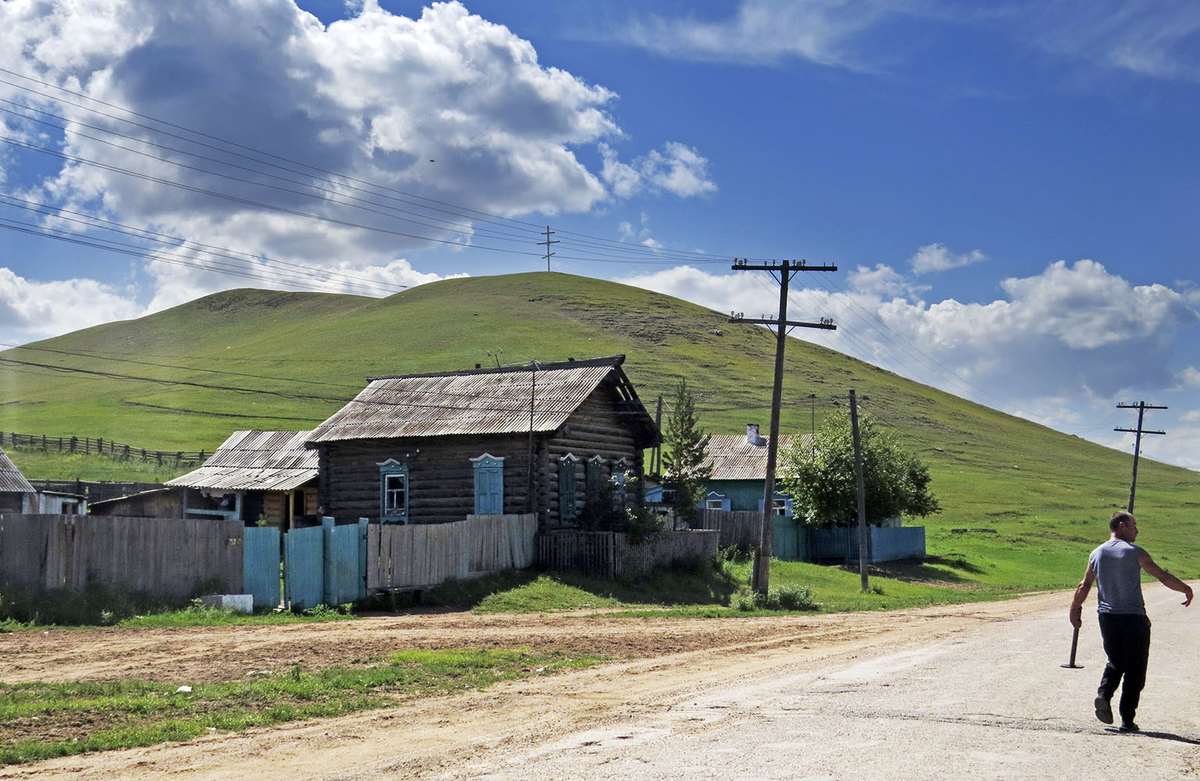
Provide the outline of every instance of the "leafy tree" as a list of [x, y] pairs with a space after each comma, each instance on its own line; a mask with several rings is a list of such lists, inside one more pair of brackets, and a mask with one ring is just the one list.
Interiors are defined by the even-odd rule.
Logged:
[[698, 516], [697, 504], [703, 499], [703, 486], [711, 478], [712, 466], [707, 464], [710, 436], [698, 423], [693, 397], [686, 384], [686, 380], [681, 379], [676, 389], [674, 405], [665, 425], [663, 455], [665, 470], [663, 477], [664, 488], [674, 491], [674, 509], [677, 517], [690, 521]]
[[[812, 445], [796, 442], [783, 454], [781, 484], [793, 500], [796, 513], [804, 516], [811, 525], [823, 528], [857, 524], [857, 499], [855, 486], [853, 438], [849, 414], [847, 410], [831, 416], [817, 432]], [[894, 434], [878, 428], [871, 417], [859, 412], [859, 427], [862, 450], [866, 517], [868, 524], [878, 525], [899, 514], [922, 517], [941, 511], [938, 501], [929, 489], [931, 477], [925, 464], [903, 448]]]
[[642, 488], [638, 477], [631, 473], [626, 473], [622, 484], [612, 479], [598, 481], [588, 487], [583, 509], [579, 518], [579, 528], [591, 531], [614, 531], [628, 534], [631, 542], [640, 542], [651, 534], [662, 531], [661, 520], [648, 511], [637, 497], [641, 496]]

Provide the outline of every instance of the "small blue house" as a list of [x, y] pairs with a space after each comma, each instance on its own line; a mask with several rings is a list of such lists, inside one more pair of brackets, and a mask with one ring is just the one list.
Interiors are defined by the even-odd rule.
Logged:
[[[746, 435], [712, 435], [708, 449], [708, 464], [712, 469], [712, 478], [705, 483], [704, 499], [698, 508], [733, 511], [763, 511], [768, 444], [768, 440], [760, 435], [758, 424], [748, 424]], [[781, 517], [791, 518], [793, 514], [792, 500], [783, 493], [774, 492], [774, 512]], [[779, 454], [794, 444], [810, 441], [810, 435], [780, 435], [779, 440]]]

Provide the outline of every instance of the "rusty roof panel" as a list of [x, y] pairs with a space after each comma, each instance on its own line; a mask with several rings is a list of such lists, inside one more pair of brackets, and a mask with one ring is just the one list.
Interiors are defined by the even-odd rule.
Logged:
[[35, 493], [35, 489], [17, 468], [4, 451], [0, 449], [0, 492], [9, 493]]
[[[560, 427], [602, 382], [614, 372], [619, 373], [620, 358], [545, 365], [534, 370], [528, 367], [374, 379], [356, 398], [318, 427], [309, 439], [309, 443], [357, 439], [425, 437], [453, 435], [478, 435], [553, 431]], [[653, 423], [639, 402], [639, 411], [630, 411], [652, 427]]]
[[[768, 450], [765, 436], [763, 445], [751, 445], [745, 435], [713, 435], [709, 443], [707, 463], [713, 466], [712, 480], [765, 480]], [[810, 435], [779, 435], [779, 453], [782, 454], [793, 442], [804, 443], [810, 440]]]
[[316, 478], [318, 473], [317, 452], [303, 447], [311, 431], [265, 431], [243, 430], [234, 432], [200, 468], [169, 481], [166, 485], [206, 489], [241, 490], [293, 490]]

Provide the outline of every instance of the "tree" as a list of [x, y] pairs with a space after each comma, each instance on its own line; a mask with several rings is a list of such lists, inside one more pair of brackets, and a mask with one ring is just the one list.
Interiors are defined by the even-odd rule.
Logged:
[[[812, 444], [796, 442], [783, 454], [782, 487], [792, 498], [796, 512], [816, 527], [848, 526], [857, 523], [857, 502], [854, 471], [854, 449], [848, 412], [840, 412], [827, 419], [817, 432]], [[925, 464], [903, 448], [894, 434], [878, 428], [871, 417], [860, 413], [859, 422], [865, 491], [866, 521], [876, 526], [897, 515], [924, 517], [940, 511], [938, 500], [929, 490], [930, 476]]]
[[681, 379], [676, 389], [674, 405], [665, 425], [663, 462], [665, 466], [663, 488], [674, 491], [674, 507], [677, 517], [690, 521], [698, 516], [697, 504], [702, 500], [703, 484], [711, 478], [712, 466], [707, 464], [710, 436], [700, 426], [696, 415], [693, 397], [686, 384], [686, 380]]

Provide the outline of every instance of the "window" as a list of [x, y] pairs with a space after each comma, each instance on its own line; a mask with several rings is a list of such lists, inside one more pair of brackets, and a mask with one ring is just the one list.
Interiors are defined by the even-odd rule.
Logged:
[[407, 523], [409, 518], [408, 507], [409, 491], [408, 480], [409, 476], [407, 464], [390, 459], [379, 464], [381, 489], [380, 488], [381, 505], [380, 518], [383, 523]]
[[774, 515], [783, 516], [787, 515], [787, 504], [786, 499], [776, 496], [773, 500], [773, 505]]
[[704, 509], [715, 510], [722, 510], [727, 511], [731, 510], [731, 502], [730, 498], [714, 491], [708, 493], [702, 505]]

